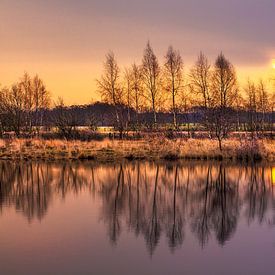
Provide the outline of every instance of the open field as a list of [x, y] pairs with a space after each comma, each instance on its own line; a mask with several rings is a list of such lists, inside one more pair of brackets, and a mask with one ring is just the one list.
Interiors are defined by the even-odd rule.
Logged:
[[131, 160], [138, 159], [154, 160], [163, 159], [168, 160], [187, 159], [210, 160], [255, 161], [262, 160], [275, 162], [275, 141], [265, 139], [248, 141], [231, 138], [223, 141], [223, 151], [219, 150], [217, 141], [208, 139], [187, 139], [147, 138], [139, 140], [111, 140], [107, 138], [101, 141], [90, 141], [88, 142], [82, 141], [50, 140], [36, 139], [22, 139], [0, 140], [0, 159], [10, 159], [19, 160], [38, 159], [49, 160], [70, 159], [74, 160], [79, 159], [85, 159], [103, 161], [113, 161], [125, 159]]

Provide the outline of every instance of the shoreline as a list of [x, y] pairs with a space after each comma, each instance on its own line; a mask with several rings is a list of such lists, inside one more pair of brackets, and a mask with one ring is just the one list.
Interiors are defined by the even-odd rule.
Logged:
[[234, 139], [231, 138], [223, 141], [223, 151], [219, 150], [217, 141], [208, 139], [184, 139], [180, 138], [174, 139], [160, 138], [151, 138], [139, 140], [115, 140], [105, 139], [101, 141], [79, 141], [73, 140], [69, 141], [65, 140], [46, 140], [32, 138], [34, 139], [24, 139], [0, 140], [0, 160], [83, 160], [92, 160], [100, 162], [112, 162], [126, 160], [131, 161], [135, 160], [156, 161], [160, 160], [169, 161], [183, 160], [186, 161], [219, 161], [242, 162], [257, 162], [261, 161], [268, 162], [275, 162], [275, 140], [264, 139], [253, 141]]

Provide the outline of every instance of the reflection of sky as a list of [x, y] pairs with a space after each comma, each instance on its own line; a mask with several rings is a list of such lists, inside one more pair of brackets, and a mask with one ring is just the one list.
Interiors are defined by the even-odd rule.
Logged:
[[[150, 39], [159, 57], [163, 57], [166, 49], [170, 43], [181, 50], [186, 65], [192, 63], [200, 50], [205, 51], [212, 61], [221, 50], [239, 67], [241, 77], [251, 74], [260, 73], [265, 67], [270, 66], [270, 61], [275, 54], [275, 38], [273, 34], [275, 2], [271, 0], [233, 0], [229, 1], [213, 0], [141, 0], [137, 1], [121, 0], [77, 0], [19, 0], [1, 0], [0, 9], [1, 24], [0, 29], [1, 38], [0, 49], [0, 58], [1, 62], [0, 73], [2, 83], [10, 83], [24, 71], [37, 72], [45, 79], [55, 95], [64, 95], [67, 100], [71, 97], [71, 101], [86, 101], [94, 95], [94, 78], [98, 75], [105, 53], [110, 49], [114, 50], [121, 64], [127, 64], [133, 61], [140, 61], [145, 42]], [[82, 96], [80, 97], [76, 90], [81, 90]]]

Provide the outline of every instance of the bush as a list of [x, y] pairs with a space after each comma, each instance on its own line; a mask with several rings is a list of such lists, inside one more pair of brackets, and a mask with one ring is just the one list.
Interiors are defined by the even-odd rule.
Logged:
[[252, 139], [247, 139], [243, 141], [241, 141], [240, 145], [237, 149], [236, 155], [237, 159], [241, 160], [250, 161], [258, 161], [262, 160], [262, 156], [260, 152], [260, 150], [259, 141], [255, 138], [250, 138]]

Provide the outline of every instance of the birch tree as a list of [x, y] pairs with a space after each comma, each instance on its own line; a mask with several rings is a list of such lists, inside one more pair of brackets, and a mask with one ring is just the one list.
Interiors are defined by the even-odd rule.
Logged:
[[156, 116], [157, 108], [157, 102], [160, 91], [159, 89], [160, 79], [160, 75], [161, 71], [158, 60], [149, 42], [148, 42], [144, 52], [142, 63], [143, 80], [146, 92], [150, 101], [153, 114], [153, 121], [155, 126], [157, 122], [157, 114]]
[[164, 72], [165, 80], [165, 87], [169, 94], [171, 98], [172, 103], [173, 121], [174, 127], [176, 130], [177, 126], [177, 96], [180, 91], [182, 87], [183, 73], [183, 63], [182, 58], [179, 52], [180, 51], [175, 51], [172, 46], [170, 46], [165, 56]]

